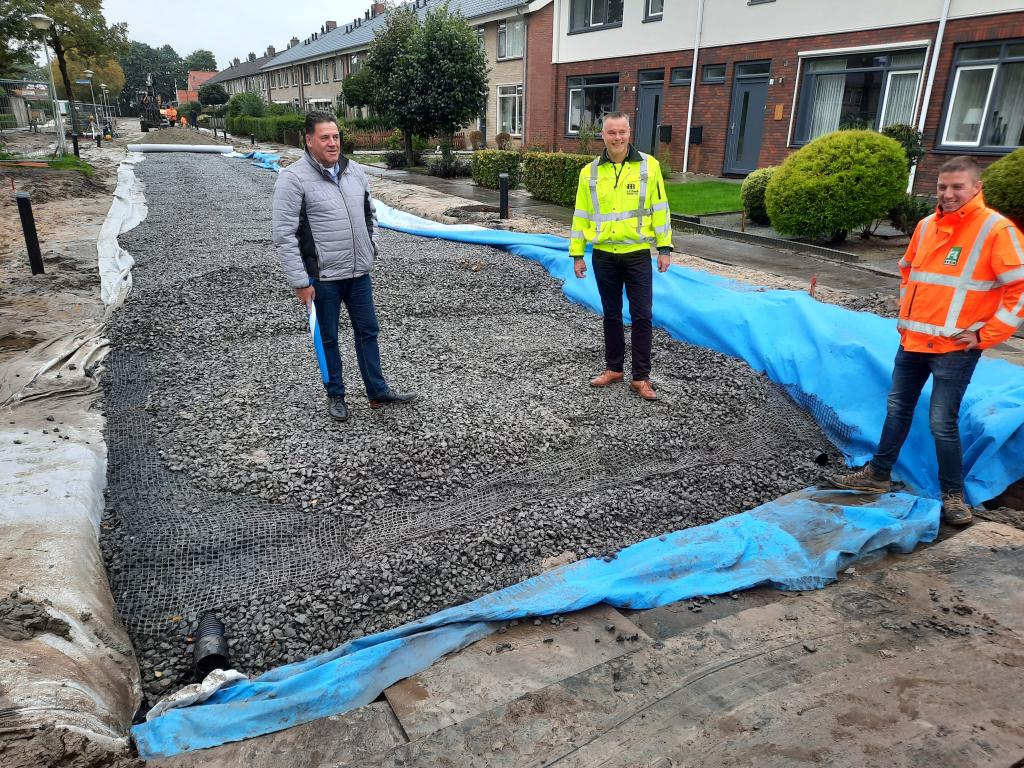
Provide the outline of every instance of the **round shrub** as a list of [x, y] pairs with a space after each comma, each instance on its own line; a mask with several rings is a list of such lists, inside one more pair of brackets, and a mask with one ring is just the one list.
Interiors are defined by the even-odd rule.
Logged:
[[908, 178], [907, 161], [902, 146], [895, 140], [871, 131], [837, 131], [819, 138], [789, 156], [773, 175], [766, 189], [765, 206], [773, 227], [782, 235], [842, 241], [848, 231], [862, 226], [887, 214], [904, 196]]
[[983, 193], [987, 204], [1009, 218], [1020, 228], [1024, 228], [1024, 147], [1017, 150], [991, 164], [982, 174], [984, 186]]
[[769, 220], [765, 205], [765, 194], [768, 184], [777, 169], [776, 165], [755, 170], [744, 179], [741, 188], [741, 197], [744, 208], [750, 220], [755, 223], [768, 224]]

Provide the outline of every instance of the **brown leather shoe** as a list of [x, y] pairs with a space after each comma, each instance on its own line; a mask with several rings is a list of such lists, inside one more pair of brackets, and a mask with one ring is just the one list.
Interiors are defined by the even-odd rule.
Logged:
[[600, 388], [605, 387], [615, 382], [622, 381], [624, 377], [623, 372], [607, 370], [590, 380], [590, 386]]
[[652, 401], [657, 399], [657, 394], [649, 380], [641, 380], [637, 381], [632, 381], [630, 387], [635, 392], [642, 398], [646, 400]]

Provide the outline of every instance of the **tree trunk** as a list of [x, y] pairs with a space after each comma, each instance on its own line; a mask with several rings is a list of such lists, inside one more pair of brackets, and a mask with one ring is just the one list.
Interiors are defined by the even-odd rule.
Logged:
[[453, 134], [449, 132], [442, 132], [440, 139], [441, 141], [441, 146], [442, 158], [447, 162], [451, 160], [453, 136]]
[[55, 54], [68, 100], [71, 119], [71, 131], [74, 136], [77, 132], [76, 128], [77, 120], [77, 115], [74, 102], [75, 101], [70, 79], [67, 68], [64, 49], [54, 27], [50, 27], [50, 44]]
[[404, 147], [405, 151], [406, 163], [406, 168], [413, 168], [413, 162], [412, 135], [411, 131], [403, 130]]

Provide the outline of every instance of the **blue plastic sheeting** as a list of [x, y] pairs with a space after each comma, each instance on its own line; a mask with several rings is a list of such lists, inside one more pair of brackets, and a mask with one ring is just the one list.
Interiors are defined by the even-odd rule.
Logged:
[[252, 165], [263, 168], [280, 172], [281, 168], [279, 163], [281, 156], [276, 154], [257, 151], [252, 152], [242, 153], [235, 152], [225, 155], [229, 157], [239, 157], [253, 160]]
[[[822, 303], [799, 291], [753, 290], [749, 285], [673, 265], [666, 273], [654, 273], [653, 322], [680, 340], [738, 357], [779, 384], [814, 398], [848, 428], [843, 432], [831, 431], [819, 413], [814, 414], [853, 466], [865, 463], [875, 450], [885, 416], [885, 405], [899, 339], [894, 320]], [[965, 489], [970, 502], [977, 504], [995, 497], [1024, 474], [1024, 368], [996, 359], [982, 358], [962, 405], [960, 426], [965, 458]], [[567, 297], [600, 313], [600, 300], [591, 269], [584, 281], [575, 278], [567, 240], [549, 235], [534, 235], [486, 229], [468, 225], [446, 226], [377, 203], [380, 225], [413, 234], [498, 246], [540, 263], [554, 277], [562, 282]], [[928, 421], [930, 382], [918, 405], [910, 435], [894, 471], [895, 476], [925, 494], [938, 498], [937, 463]]]
[[320, 328], [314, 303], [310, 304], [307, 309], [307, 314], [311, 340], [313, 344], [322, 381], [325, 385], [329, 380], [329, 376]]
[[939, 502], [903, 494], [887, 494], [859, 507], [868, 497], [848, 492], [808, 489], [707, 525], [640, 542], [621, 551], [615, 560], [590, 559], [570, 564], [468, 603], [386, 632], [354, 640], [327, 654], [273, 670], [254, 680], [220, 690], [202, 704], [170, 711], [131, 730], [142, 758], [153, 759], [273, 732], [369, 703], [386, 687], [430, 665], [438, 658], [487, 635], [503, 620], [575, 611], [604, 601], [620, 608], [647, 609], [700, 595], [718, 594], [763, 585], [795, 590], [817, 589], [835, 580], [839, 571], [864, 556], [883, 551], [910, 552], [917, 543], [934, 540], [938, 530]]

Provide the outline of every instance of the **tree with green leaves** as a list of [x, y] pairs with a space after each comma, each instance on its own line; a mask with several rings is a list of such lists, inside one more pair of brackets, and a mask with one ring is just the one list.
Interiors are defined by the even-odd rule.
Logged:
[[412, 136], [442, 136], [445, 155], [450, 155], [450, 135], [479, 115], [486, 104], [488, 89], [488, 66], [475, 32], [460, 14], [451, 12], [445, 3], [427, 12], [422, 24], [415, 9], [406, 5], [391, 9], [382, 30], [377, 35], [369, 50], [367, 61], [378, 110], [388, 114], [403, 134], [407, 163], [412, 164]]
[[15, 79], [20, 77], [34, 65], [34, 55], [38, 50], [38, 37], [27, 18], [31, 14], [38, 12], [38, 4], [32, 0], [0, 0], [0, 39], [4, 44], [0, 46], [0, 76]]
[[137, 106], [139, 92], [146, 88], [147, 76], [152, 76], [154, 90], [165, 104], [176, 99], [175, 84], [184, 85], [187, 78], [184, 62], [172, 47], [167, 45], [158, 48], [136, 41], [130, 41], [119, 60], [125, 76], [125, 84], [121, 101], [125, 111], [133, 111]]
[[[87, 77], [83, 74], [87, 69], [92, 71], [93, 90], [98, 97], [101, 83], [107, 85], [111, 98], [116, 99], [124, 87], [125, 78], [124, 73], [117, 59], [113, 58], [98, 58], [81, 61], [77, 56], [69, 54], [67, 58], [68, 71], [73, 81]], [[89, 91], [89, 85], [78, 85], [78, 91], [73, 95], [81, 101], [89, 101], [92, 95]], [[57, 84], [58, 98], [71, 98], [64, 89], [63, 84]], [[55, 82], [60, 82], [60, 75], [55, 60], [51, 65]]]
[[354, 73], [345, 78], [342, 83], [342, 93], [344, 97], [344, 103], [348, 106], [356, 108], [369, 107], [375, 110], [379, 107], [376, 102], [377, 88], [373, 78], [373, 74], [369, 67], [365, 66]]
[[229, 97], [223, 86], [217, 83], [204, 83], [198, 90], [199, 102], [205, 106], [214, 106], [223, 104], [227, 102]]
[[217, 71], [217, 65], [215, 57], [211, 51], [204, 49], [196, 49], [184, 58], [184, 68], [186, 71]]
[[[108, 24], [102, 12], [101, 0], [45, 0], [42, 11], [54, 20], [45, 34], [45, 42], [54, 52], [65, 90], [68, 94], [73, 93], [68, 67], [69, 56], [82, 60], [113, 58], [121, 54], [127, 45], [127, 25], [123, 23]], [[73, 121], [77, 121], [73, 100], [71, 106]]]

